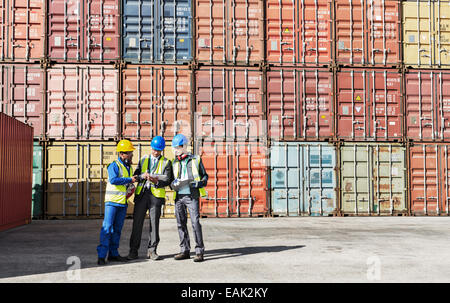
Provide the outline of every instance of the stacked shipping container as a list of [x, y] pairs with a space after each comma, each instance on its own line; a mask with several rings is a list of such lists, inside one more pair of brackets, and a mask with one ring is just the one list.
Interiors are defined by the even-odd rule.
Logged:
[[[107, 173], [106, 166], [115, 156], [113, 145], [122, 138], [132, 139], [141, 148], [136, 156], [149, 152], [149, 141], [156, 135], [163, 135], [168, 142], [179, 132], [191, 139], [193, 150], [201, 155], [209, 173], [208, 196], [200, 201], [201, 215], [216, 217], [251, 216], [347, 215], [448, 214], [447, 148], [450, 141], [448, 114], [450, 99], [450, 28], [450, 1], [351, 0], [177, 1], [61, 0], [49, 1], [24, 0], [1, 4], [0, 108], [3, 112], [34, 127], [34, 217], [94, 217], [103, 215], [103, 195]], [[172, 200], [164, 213], [173, 216]]]

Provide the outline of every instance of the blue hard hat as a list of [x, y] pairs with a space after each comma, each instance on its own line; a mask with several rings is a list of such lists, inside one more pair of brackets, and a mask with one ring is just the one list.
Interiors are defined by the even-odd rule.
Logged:
[[182, 134], [179, 134], [175, 136], [172, 141], [172, 147], [182, 146], [183, 145], [187, 144], [188, 142], [187, 138]]
[[152, 149], [159, 151], [163, 151], [165, 147], [165, 142], [164, 138], [160, 136], [157, 136], [152, 139], [151, 144]]

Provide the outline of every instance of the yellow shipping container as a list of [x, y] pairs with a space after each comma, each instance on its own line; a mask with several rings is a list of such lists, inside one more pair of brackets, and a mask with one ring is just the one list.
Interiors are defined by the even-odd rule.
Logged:
[[407, 66], [420, 67], [441, 67], [450, 66], [450, 1], [427, 2], [403, 1], [403, 44], [404, 62]]
[[[93, 142], [55, 142], [47, 148], [48, 156], [47, 178], [48, 182], [47, 191], [47, 217], [98, 217], [104, 214], [104, 194], [108, 177], [107, 166], [117, 158], [116, 143], [112, 142]], [[135, 149], [132, 168], [135, 169], [140, 158], [151, 151], [150, 141], [133, 142]], [[174, 218], [174, 208], [173, 191], [166, 187], [166, 203], [162, 210], [162, 218]], [[163, 154], [169, 159], [173, 158], [171, 145], [169, 141]], [[127, 213], [131, 217], [134, 207], [133, 196], [130, 201]]]

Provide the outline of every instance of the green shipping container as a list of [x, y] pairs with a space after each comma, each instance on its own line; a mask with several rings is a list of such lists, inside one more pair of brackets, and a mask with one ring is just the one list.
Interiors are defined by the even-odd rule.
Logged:
[[39, 142], [34, 142], [33, 151], [33, 179], [32, 188], [33, 186], [32, 193], [32, 218], [42, 218], [43, 214], [43, 148], [39, 144]]

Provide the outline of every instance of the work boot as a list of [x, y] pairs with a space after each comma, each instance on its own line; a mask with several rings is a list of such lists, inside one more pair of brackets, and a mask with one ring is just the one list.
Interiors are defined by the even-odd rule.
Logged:
[[155, 252], [157, 251], [148, 251], [147, 255], [147, 259], [151, 259], [155, 261], [160, 260], [161, 260], [161, 257]]
[[138, 259], [138, 253], [136, 252], [131, 252], [131, 250], [128, 256], [127, 255], [127, 260], [133, 260]]
[[98, 260], [97, 264], [100, 265], [106, 265], [106, 261], [105, 258], [98, 258]]
[[189, 252], [183, 252], [185, 253], [180, 253], [174, 256], [174, 259], [177, 260], [189, 259], [190, 257], [190, 256]]
[[108, 256], [108, 261], [111, 262], [127, 262], [127, 258], [125, 257], [123, 257], [119, 255], [117, 256]]
[[196, 262], [202, 262], [204, 261], [203, 254], [198, 254], [194, 257], [193, 261]]

